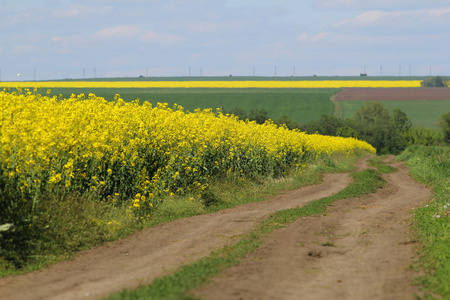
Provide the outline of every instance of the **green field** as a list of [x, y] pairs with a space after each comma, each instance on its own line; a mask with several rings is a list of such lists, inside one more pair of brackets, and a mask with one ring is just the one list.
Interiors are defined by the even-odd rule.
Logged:
[[[155, 105], [158, 102], [169, 103], [170, 107], [175, 103], [181, 105], [187, 110], [192, 111], [198, 108], [204, 109], [209, 108], [215, 109], [222, 108], [225, 112], [237, 107], [243, 109], [248, 112], [251, 110], [266, 110], [270, 118], [275, 120], [285, 113], [291, 119], [301, 124], [319, 119], [322, 114], [331, 115], [334, 113], [334, 106], [330, 99], [331, 96], [337, 93], [340, 89], [213, 89], [209, 88], [177, 89], [169, 89], [123, 88], [113, 89], [91, 88], [87, 89], [83, 88], [59, 88], [50, 90], [52, 95], [61, 95], [66, 98], [72, 94], [78, 94], [83, 93], [87, 96], [90, 93], [103, 97], [108, 100], [113, 100], [116, 94], [120, 94], [125, 101], [132, 101], [138, 99], [142, 101], [147, 101]], [[45, 94], [46, 90], [40, 90], [39, 93]]]
[[[397, 108], [403, 111], [411, 120], [414, 127], [420, 127], [434, 129], [438, 129], [438, 121], [441, 115], [450, 110], [450, 101], [433, 101], [380, 101], [380, 103], [391, 111], [396, 108]], [[351, 118], [358, 109], [369, 101], [339, 101], [338, 103], [342, 108], [343, 114], [343, 118]]]

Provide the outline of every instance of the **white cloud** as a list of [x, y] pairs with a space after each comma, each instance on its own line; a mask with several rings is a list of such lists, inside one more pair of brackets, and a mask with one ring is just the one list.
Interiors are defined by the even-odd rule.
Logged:
[[389, 13], [381, 11], [369, 11], [361, 14], [353, 18], [343, 20], [333, 25], [338, 26], [340, 26], [348, 24], [353, 25], [361, 26], [368, 25], [372, 24], [376, 22], [381, 18], [385, 17], [386, 16], [393, 16], [393, 13]]
[[135, 36], [141, 31], [138, 25], [119, 25], [117, 26], [116, 26], [104, 29], [96, 33], [95, 36], [99, 37], [112, 38], [123, 38]]
[[335, 27], [346, 26], [358, 27], [360, 26], [383, 25], [398, 24], [405, 25], [410, 24], [427, 23], [431, 24], [449, 20], [450, 10], [450, 6], [445, 8], [435, 9], [427, 9], [407, 11], [402, 11], [388, 12], [379, 10], [367, 11], [355, 17], [343, 20], [334, 24]]
[[297, 39], [298, 41], [307, 42], [314, 42], [325, 39], [326, 38], [331, 34], [327, 32], [321, 32], [316, 34], [311, 35], [307, 33], [303, 33], [298, 36]]
[[175, 44], [182, 42], [186, 40], [187, 39], [183, 37], [178, 35], [165, 34], [157, 33], [152, 31], [148, 31], [150, 32], [147, 32], [141, 36], [141, 40], [144, 42], [158, 44], [170, 45]]

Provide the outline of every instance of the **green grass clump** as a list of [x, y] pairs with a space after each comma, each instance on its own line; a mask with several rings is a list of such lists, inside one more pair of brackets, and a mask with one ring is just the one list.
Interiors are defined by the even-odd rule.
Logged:
[[207, 282], [209, 278], [218, 274], [225, 268], [238, 264], [242, 258], [256, 250], [261, 244], [266, 236], [270, 233], [279, 228], [284, 227], [284, 224], [293, 222], [303, 216], [316, 215], [325, 213], [327, 206], [331, 205], [334, 201], [351, 197], [359, 197], [365, 194], [372, 193], [384, 186], [385, 182], [379, 171], [369, 169], [352, 174], [354, 181], [346, 188], [335, 195], [312, 202], [302, 207], [283, 210], [272, 214], [268, 219], [263, 222], [261, 226], [249, 234], [241, 241], [231, 246], [227, 246], [205, 258], [198, 261], [190, 265], [184, 266], [171, 275], [157, 279], [150, 285], [134, 290], [126, 290], [111, 296], [108, 300], [155, 299], [198, 299], [188, 294], [190, 291]]
[[[419, 181], [430, 186], [433, 190], [433, 200], [429, 203], [415, 210], [416, 231], [423, 246], [420, 255], [420, 262], [418, 267], [426, 273], [417, 280], [426, 290], [433, 294], [437, 294], [443, 297], [439, 299], [450, 299], [450, 228], [450, 154], [450, 147], [439, 147], [411, 146], [404, 151], [398, 158], [400, 160], [405, 160], [407, 165], [410, 169], [411, 175]], [[429, 299], [436, 299], [430, 294], [424, 296]]]
[[382, 160], [386, 158], [386, 156], [384, 155], [382, 156], [377, 156], [370, 159], [369, 160], [369, 166], [377, 168], [381, 173], [387, 174], [392, 173], [397, 171], [397, 169], [391, 166], [387, 165], [385, 161]]

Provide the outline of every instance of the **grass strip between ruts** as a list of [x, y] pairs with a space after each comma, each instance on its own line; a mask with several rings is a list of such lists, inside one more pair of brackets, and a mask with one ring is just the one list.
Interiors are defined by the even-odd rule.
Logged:
[[264, 237], [276, 229], [284, 227], [283, 224], [291, 223], [301, 217], [321, 214], [326, 213], [327, 206], [331, 205], [334, 201], [353, 197], [357, 197], [374, 192], [385, 185], [385, 181], [378, 170], [370, 169], [352, 173], [354, 181], [347, 187], [335, 195], [311, 202], [303, 207], [283, 210], [272, 214], [268, 219], [263, 222], [261, 226], [247, 235], [239, 242], [233, 245], [225, 247], [209, 256], [189, 265], [184, 266], [174, 273], [170, 275], [156, 279], [152, 284], [135, 290], [126, 290], [113, 295], [107, 299], [111, 300], [152, 299], [199, 299], [192, 296], [188, 295], [189, 291], [194, 289], [207, 282], [208, 279], [218, 274], [224, 269], [231, 266], [239, 264], [240, 260], [247, 255], [253, 252], [260, 246], [264, 239]]

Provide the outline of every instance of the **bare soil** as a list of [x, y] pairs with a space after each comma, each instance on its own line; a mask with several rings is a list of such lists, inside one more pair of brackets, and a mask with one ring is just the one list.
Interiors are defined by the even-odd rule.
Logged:
[[[304, 218], [273, 233], [259, 250], [245, 259], [243, 263], [226, 271], [196, 293], [212, 299], [410, 299], [415, 290], [412, 281], [415, 275], [408, 268], [413, 260], [417, 244], [410, 230], [412, 215], [411, 209], [430, 199], [429, 190], [413, 181], [407, 174], [407, 170], [401, 163], [393, 163], [400, 171], [387, 176], [388, 186], [375, 194], [361, 199], [348, 199], [337, 202], [325, 216]], [[171, 273], [179, 267], [192, 262], [223, 246], [239, 239], [241, 235], [249, 232], [270, 214], [283, 209], [301, 206], [311, 201], [332, 195], [346, 187], [351, 181], [349, 174], [327, 174], [320, 184], [285, 193], [267, 201], [243, 205], [211, 214], [182, 219], [142, 231], [123, 240], [111, 243], [82, 253], [73, 260], [51, 266], [41, 271], [0, 279], [0, 299], [99, 299], [126, 288], [135, 288], [141, 285], [151, 283], [154, 279]], [[367, 167], [364, 161], [359, 167]]]
[[341, 92], [337, 93], [335, 100], [340, 101], [402, 101], [425, 100], [450, 100], [450, 88], [344, 88]]
[[412, 180], [408, 175], [408, 170], [400, 163], [392, 163], [400, 171], [396, 173], [385, 175], [388, 185], [377, 193], [361, 198], [347, 199], [336, 202], [325, 215], [314, 217], [305, 217], [273, 233], [267, 241], [254, 254], [249, 256], [240, 264], [227, 270], [206, 286], [194, 293], [209, 299], [260, 299], [415, 299], [413, 295], [417, 292], [417, 287], [413, 285], [413, 280], [418, 275], [409, 268], [416, 258], [415, 251], [419, 246], [411, 231], [412, 219], [412, 209], [429, 200], [431, 195], [428, 189]]

